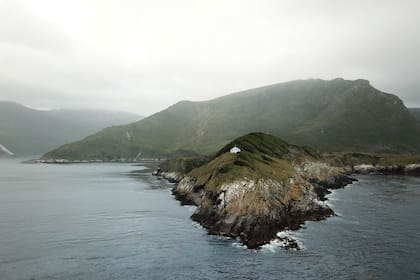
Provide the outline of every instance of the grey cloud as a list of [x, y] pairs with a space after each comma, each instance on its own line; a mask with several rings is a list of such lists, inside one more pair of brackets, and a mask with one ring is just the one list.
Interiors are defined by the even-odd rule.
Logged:
[[71, 49], [71, 43], [68, 37], [53, 24], [46, 21], [27, 10], [17, 1], [7, 0], [0, 3], [0, 43], [12, 44], [20, 45], [31, 48], [42, 50], [64, 52]]
[[343, 77], [347, 79], [365, 78], [381, 90], [399, 95], [408, 106], [420, 106], [420, 82], [417, 77], [420, 70], [420, 19], [417, 15], [420, 3], [414, 0], [330, 1], [326, 0], [312, 1], [197, 1], [181, 0], [176, 2], [158, 1], [86, 1], [78, 0], [61, 2], [50, 0], [27, 1], [21, 0], [19, 4], [0, 0], [0, 99], [15, 100], [29, 105], [41, 107], [89, 107], [132, 111], [145, 115], [158, 111], [180, 100], [203, 100], [245, 89], [294, 79]]

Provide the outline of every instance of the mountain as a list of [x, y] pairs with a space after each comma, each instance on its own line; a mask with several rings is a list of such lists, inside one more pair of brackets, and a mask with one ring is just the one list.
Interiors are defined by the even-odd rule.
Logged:
[[0, 101], [0, 144], [7, 149], [16, 155], [20, 156], [40, 154], [55, 148], [64, 143], [72, 142], [88, 135], [99, 131], [108, 126], [126, 124], [138, 120], [140, 117], [134, 114], [128, 113], [93, 110], [57, 110], [45, 111], [35, 110], [13, 102]]
[[408, 108], [408, 109], [415, 118], [420, 121], [420, 108]]
[[419, 124], [397, 96], [379, 91], [373, 87], [365, 80], [346, 80], [339, 78], [330, 81], [317, 79], [301, 80], [271, 85], [241, 92], [202, 102], [183, 101], [138, 122], [123, 126], [119, 126], [105, 129], [80, 141], [67, 145], [46, 154], [44, 158], [90, 159], [134, 158], [140, 151], [145, 156], [169, 156], [188, 151], [204, 154], [211, 154], [236, 137], [254, 131], [269, 133], [293, 143], [312, 146], [323, 151], [420, 151], [420, 131]]

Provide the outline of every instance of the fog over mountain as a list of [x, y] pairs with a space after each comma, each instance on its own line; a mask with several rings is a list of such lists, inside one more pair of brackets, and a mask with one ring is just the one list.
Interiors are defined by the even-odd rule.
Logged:
[[420, 82], [418, 78], [420, 67], [420, 20], [418, 16], [420, 1], [414, 0], [330, 1], [326, 0], [312, 1], [194, 1], [190, 0], [172, 1], [106, 1], [0, 0], [0, 100], [11, 100], [36, 108], [99, 108], [133, 112], [147, 116], [181, 100], [208, 100], [228, 93], [290, 80], [313, 78], [331, 79], [339, 76], [352, 80], [360, 78], [367, 79], [380, 90], [398, 95], [408, 107], [420, 107]]
[[17, 156], [21, 156], [36, 155], [42, 153], [66, 143], [74, 141], [96, 132], [108, 126], [126, 124], [141, 119], [141, 117], [132, 113], [116, 112], [100, 110], [69, 110], [69, 109], [41, 111], [32, 109], [16, 103], [0, 101], [0, 155]]

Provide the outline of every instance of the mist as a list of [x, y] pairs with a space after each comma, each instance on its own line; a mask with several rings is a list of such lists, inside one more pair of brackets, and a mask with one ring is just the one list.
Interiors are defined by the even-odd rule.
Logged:
[[349, 79], [366, 78], [378, 89], [398, 95], [408, 107], [420, 106], [420, 82], [417, 77], [420, 70], [420, 20], [418, 16], [420, 5], [418, 1], [287, 1], [56, 1], [49, 0], [28, 1], [2, 0], [0, 6], [0, 100], [11, 100], [36, 108], [86, 108], [128, 111], [144, 115], [149, 115], [181, 100], [206, 100], [237, 91], [290, 80], [312, 78], [332, 79], [338, 77]]

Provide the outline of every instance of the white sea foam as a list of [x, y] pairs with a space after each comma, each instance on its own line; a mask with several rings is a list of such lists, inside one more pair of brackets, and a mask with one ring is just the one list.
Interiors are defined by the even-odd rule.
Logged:
[[[270, 243], [266, 244], [261, 247], [262, 252], [265, 252], [274, 253], [280, 248], [282, 248], [287, 247], [288, 243], [292, 240], [296, 241], [300, 250], [302, 250], [306, 249], [305, 247], [298, 231], [285, 230], [280, 232], [276, 234], [278, 238], [274, 239]], [[295, 251], [297, 249], [291, 248], [288, 249]]]
[[338, 195], [338, 191], [340, 190], [336, 189], [331, 189], [330, 192], [332, 193], [327, 194], [326, 197], [328, 199], [327, 202], [330, 201], [337, 201], [341, 200]]
[[238, 242], [233, 242], [232, 245], [233, 247], [243, 249], [247, 249], [246, 245], [242, 244], [241, 242], [237, 241]]
[[192, 221], [191, 220], [191, 224], [194, 228], [198, 228], [203, 229], [203, 228], [198, 222]]
[[268, 252], [275, 253], [278, 248], [283, 247], [285, 246], [283, 242], [279, 239], [275, 239], [268, 243], [266, 244], [261, 247], [261, 250], [264, 252]]

